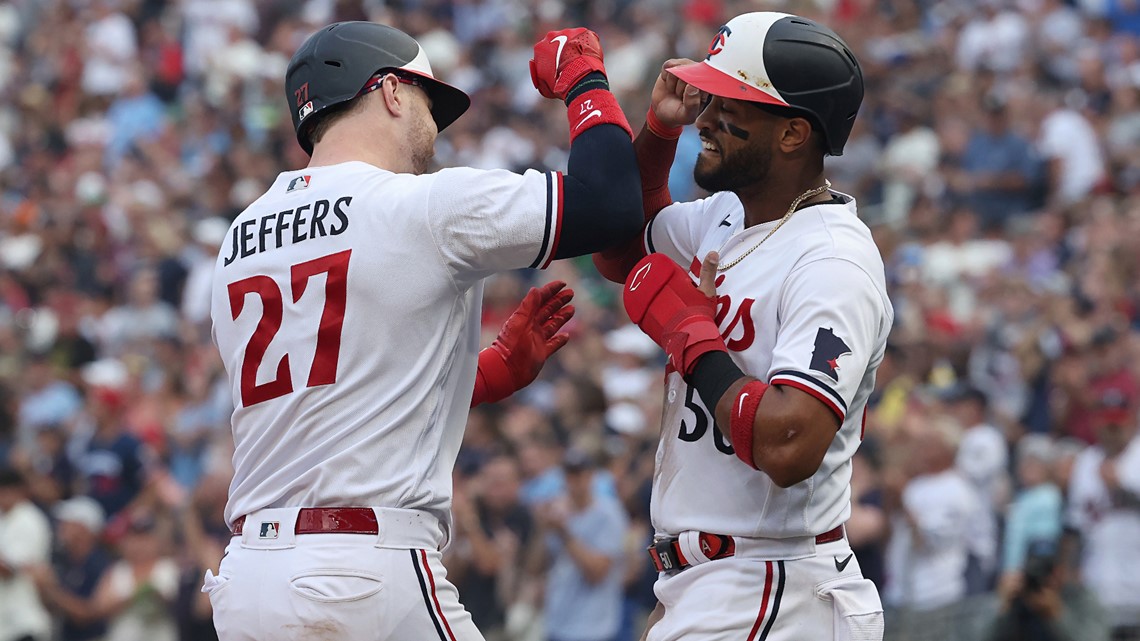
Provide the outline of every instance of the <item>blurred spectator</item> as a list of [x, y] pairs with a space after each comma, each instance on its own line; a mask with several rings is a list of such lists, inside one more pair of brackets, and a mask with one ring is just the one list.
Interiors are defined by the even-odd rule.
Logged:
[[880, 172], [883, 178], [882, 222], [896, 228], [905, 228], [908, 216], [918, 196], [922, 194], [937, 167], [941, 151], [938, 137], [930, 127], [926, 126], [917, 110], [916, 100], [909, 95], [900, 99], [898, 110], [899, 125], [895, 135], [888, 140], [878, 160]]
[[30, 448], [34, 447], [32, 441], [38, 428], [65, 423], [73, 419], [82, 406], [82, 398], [72, 383], [57, 377], [54, 367], [46, 353], [32, 354], [26, 367], [23, 380], [25, 392], [20, 401], [19, 418], [21, 429], [20, 442], [23, 447]]
[[1103, 159], [1096, 133], [1092, 125], [1079, 111], [1063, 104], [1060, 98], [1049, 94], [1045, 102], [1051, 109], [1041, 122], [1038, 146], [1039, 152], [1047, 164], [1050, 201], [1061, 206], [1070, 205], [1089, 195], [1105, 178]]
[[947, 396], [949, 414], [964, 428], [955, 459], [955, 467], [962, 477], [971, 484], [982, 504], [982, 509], [973, 530], [969, 571], [967, 573], [968, 591], [973, 594], [989, 589], [996, 570], [998, 527], [998, 516], [1008, 501], [1009, 492], [1008, 465], [1008, 447], [1003, 433], [988, 422], [988, 399], [979, 389], [968, 386], [955, 387]]
[[176, 562], [163, 554], [163, 540], [157, 531], [158, 524], [152, 516], [142, 513], [131, 516], [119, 546], [121, 557], [104, 574], [95, 592], [95, 606], [100, 617], [107, 619], [109, 627], [105, 641], [136, 641], [143, 639], [158, 641], [177, 641], [177, 630], [171, 610], [178, 588], [178, 568]]
[[1087, 447], [1074, 462], [1068, 496], [1067, 525], [1079, 533], [1083, 544], [1081, 576], [1108, 612], [1110, 624], [1119, 636], [1140, 631], [1140, 555], [1136, 554], [1136, 541], [1140, 541], [1140, 439], [1135, 410], [1115, 409], [1102, 412], [1097, 427], [1098, 444]]
[[1036, 641], [1108, 641], [1109, 637], [1104, 615], [1094, 596], [1074, 579], [1074, 569], [1070, 560], [1058, 557], [1056, 541], [1039, 541], [1030, 546], [1024, 562], [1024, 571], [1016, 582], [1002, 592], [1000, 610], [985, 637], [985, 641], [1018, 641], [1029, 639]]
[[1051, 438], [1043, 435], [1027, 435], [1019, 443], [1017, 453], [1017, 479], [1020, 490], [1009, 508], [1004, 535], [1003, 554], [1003, 569], [1007, 577], [1012, 574], [1020, 578], [1025, 564], [1026, 551], [1032, 541], [1041, 541], [1056, 545], [1060, 537], [1062, 526], [1062, 496], [1059, 488], [1053, 479], [1052, 470], [1055, 459], [1054, 446]]
[[39, 566], [35, 575], [36, 585], [44, 602], [62, 621], [58, 637], [60, 641], [98, 641], [107, 633], [107, 625], [96, 610], [93, 597], [97, 586], [113, 560], [99, 542], [105, 521], [103, 511], [97, 502], [87, 497], [75, 497], [57, 504], [52, 511], [57, 523], [58, 553], [52, 566]]
[[0, 641], [47, 641], [51, 630], [51, 621], [36, 590], [33, 578], [34, 567], [48, 563], [51, 549], [51, 532], [47, 517], [28, 500], [27, 488], [22, 476], [13, 469], [0, 467]]
[[982, 126], [973, 131], [959, 163], [960, 169], [949, 176], [949, 186], [955, 197], [979, 215], [982, 229], [987, 232], [1000, 232], [1010, 218], [1031, 210], [1035, 203], [1035, 189], [1040, 177], [1039, 162], [1029, 142], [1011, 128], [1007, 106], [1003, 99], [990, 95], [983, 100], [981, 106], [985, 116]]
[[911, 457], [907, 464], [908, 478], [900, 489], [902, 495], [893, 500], [891, 514], [893, 535], [887, 554], [888, 585], [884, 595], [886, 603], [904, 609], [905, 614], [944, 622], [958, 616], [956, 609], [967, 593], [966, 575], [968, 560], [972, 550], [972, 530], [982, 517], [985, 509], [975, 490], [954, 466], [956, 446], [960, 439], [960, 427], [944, 419], [937, 419], [910, 438]]
[[85, 493], [98, 501], [110, 519], [133, 501], [143, 488], [145, 469], [143, 457], [143, 443], [127, 431], [123, 416], [126, 400], [125, 391], [106, 387], [93, 387], [88, 394], [87, 411], [91, 434], [77, 456], [77, 465]]
[[520, 475], [517, 462], [508, 455], [497, 455], [486, 461], [475, 477], [463, 483], [457, 483], [454, 513], [457, 543], [449, 549], [445, 560], [450, 578], [456, 586], [477, 627], [489, 641], [508, 639], [506, 627], [508, 615], [522, 601], [525, 577], [522, 573], [522, 563], [525, 551], [531, 548], [534, 537], [534, 525], [532, 517], [519, 499]]
[[616, 638], [621, 621], [623, 544], [628, 521], [624, 511], [616, 501], [595, 495], [593, 488], [594, 460], [581, 450], [569, 450], [563, 462], [566, 478], [566, 495], [539, 508], [537, 518], [545, 537], [547, 558], [552, 560], [547, 572], [545, 616], [546, 638], [550, 641], [611, 641]]
[[852, 475], [851, 479], [852, 495], [851, 516], [845, 524], [846, 534], [864, 577], [874, 583], [881, 592], [885, 585], [884, 550], [890, 534], [889, 522], [884, 507], [880, 475], [881, 471], [877, 453], [872, 453], [878, 448], [866, 440], [852, 459]]

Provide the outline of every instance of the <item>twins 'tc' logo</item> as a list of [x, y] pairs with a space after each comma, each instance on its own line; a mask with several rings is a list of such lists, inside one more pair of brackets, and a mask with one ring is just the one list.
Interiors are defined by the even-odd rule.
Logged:
[[706, 60], [719, 53], [723, 50], [727, 37], [731, 35], [731, 30], [727, 25], [723, 25], [718, 31], [713, 38], [709, 46], [706, 58]]

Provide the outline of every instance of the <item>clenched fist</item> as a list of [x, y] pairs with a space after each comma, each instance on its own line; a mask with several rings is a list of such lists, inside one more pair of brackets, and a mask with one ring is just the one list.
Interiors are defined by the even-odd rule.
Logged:
[[531, 78], [534, 85], [544, 97], [565, 100], [568, 93], [582, 78], [594, 71], [605, 73], [602, 48], [597, 34], [586, 28], [575, 28], [549, 32], [534, 45], [534, 56], [530, 63]]

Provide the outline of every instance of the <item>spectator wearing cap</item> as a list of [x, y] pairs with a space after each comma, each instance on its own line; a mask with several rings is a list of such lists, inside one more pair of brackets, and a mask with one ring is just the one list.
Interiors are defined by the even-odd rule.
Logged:
[[624, 544], [628, 521], [625, 511], [615, 499], [595, 495], [593, 483], [596, 465], [590, 454], [570, 448], [563, 459], [566, 482], [566, 495], [537, 509], [537, 519], [545, 535], [545, 555], [550, 562], [546, 575], [545, 606], [545, 624], [549, 641], [612, 641], [617, 637], [621, 623], [623, 592], [622, 588]]
[[1127, 638], [1127, 634], [1140, 635], [1140, 556], [1136, 550], [1136, 542], [1140, 540], [1140, 440], [1135, 412], [1124, 408], [1100, 412], [1096, 428], [1097, 444], [1087, 447], [1074, 461], [1069, 488], [1066, 525], [1080, 535], [1083, 545], [1081, 569], [1082, 579], [1092, 590], [1109, 613], [1109, 619], [1118, 637]]
[[98, 641], [107, 633], [107, 624], [96, 612], [93, 597], [96, 587], [113, 560], [100, 543], [104, 522], [104, 513], [99, 504], [91, 498], [80, 496], [57, 503], [52, 512], [57, 524], [56, 537], [59, 544], [59, 552], [52, 566], [40, 566], [34, 576], [37, 587], [44, 602], [61, 621], [57, 641]]
[[127, 430], [123, 416], [126, 403], [125, 391], [118, 382], [100, 380], [97, 367], [90, 367], [85, 375], [89, 383], [86, 415], [91, 438], [81, 447], [76, 463], [85, 494], [95, 499], [104, 510], [108, 518], [112, 518], [135, 499], [142, 489], [145, 478], [144, 450], [142, 442]]
[[1030, 542], [1040, 540], [1056, 542], [1060, 538], [1062, 523], [1062, 495], [1052, 476], [1052, 470], [1055, 460], [1055, 448], [1052, 440], [1049, 436], [1030, 434], [1020, 440], [1017, 451], [1017, 478], [1020, 489], [1008, 510], [1003, 546], [1003, 582], [1013, 575], [1020, 575]]
[[10, 468], [0, 468], [0, 641], [48, 641], [51, 630], [50, 618], [37, 592], [30, 569], [35, 566], [48, 563], [51, 549], [51, 531], [47, 517], [28, 500], [28, 490], [24, 479], [20, 473]]

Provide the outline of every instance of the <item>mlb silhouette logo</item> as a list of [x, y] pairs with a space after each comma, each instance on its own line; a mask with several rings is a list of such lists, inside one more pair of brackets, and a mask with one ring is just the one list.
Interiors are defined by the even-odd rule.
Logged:
[[290, 183], [287, 188], [287, 193], [307, 188], [310, 183], [311, 176], [307, 175], [295, 177]]
[[279, 535], [279, 522], [261, 522], [260, 529], [260, 539], [276, 539]]

